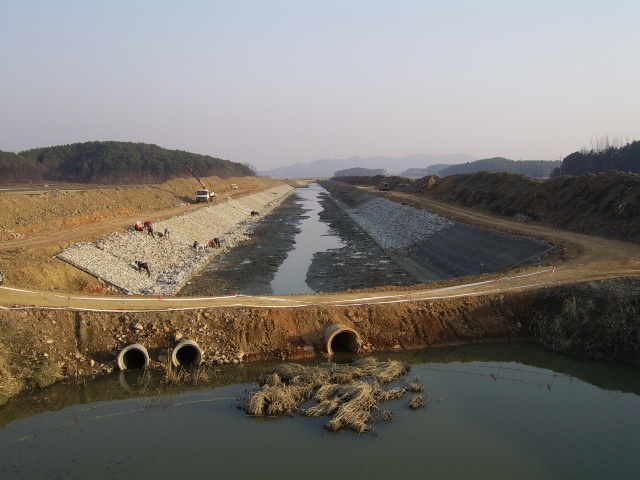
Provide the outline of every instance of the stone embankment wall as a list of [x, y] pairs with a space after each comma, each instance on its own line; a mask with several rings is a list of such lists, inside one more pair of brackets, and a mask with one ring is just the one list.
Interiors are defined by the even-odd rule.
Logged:
[[351, 207], [334, 198], [337, 203], [349, 216], [359, 226], [385, 251], [389, 250], [406, 249], [430, 237], [439, 231], [452, 227], [454, 222], [424, 209], [419, 209], [380, 197], [372, 197]]
[[[131, 229], [123, 233], [114, 233], [98, 241], [72, 245], [59, 254], [59, 258], [130, 294], [172, 295], [178, 292], [192, 276], [207, 265], [215, 255], [238, 244], [252, 228], [259, 217], [251, 217], [252, 210], [264, 216], [293, 192], [295, 188], [284, 184], [266, 191], [204, 207], [166, 220], [154, 222], [154, 236]], [[219, 238], [222, 242], [220, 250], [212, 247], [197, 252], [193, 246], [196, 241], [204, 245], [214, 238]], [[146, 262], [150, 272], [136, 270], [135, 261]], [[171, 233], [164, 237], [165, 228]]]
[[381, 197], [368, 195], [355, 199], [332, 188], [332, 200], [357, 224], [399, 265], [412, 275], [418, 283], [428, 283], [444, 279], [497, 272], [520, 264], [540, 262], [544, 255], [554, 250], [555, 246], [542, 241], [463, 224], [437, 215], [425, 209], [420, 209]]

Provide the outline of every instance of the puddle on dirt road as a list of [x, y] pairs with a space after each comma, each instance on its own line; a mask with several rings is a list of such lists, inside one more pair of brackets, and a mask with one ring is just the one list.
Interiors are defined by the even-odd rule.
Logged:
[[328, 417], [308, 418], [300, 415], [265, 418], [249, 417], [236, 407], [238, 399], [249, 394], [260, 373], [268, 371], [273, 365], [241, 365], [218, 370], [211, 383], [189, 388], [163, 384], [157, 379], [115, 374], [80, 385], [55, 385], [0, 407], [0, 478], [203, 478], [241, 475], [248, 478], [386, 478], [597, 479], [635, 479], [640, 469], [638, 446], [640, 427], [640, 371], [631, 365], [574, 359], [550, 352], [531, 344], [491, 344], [380, 355], [379, 360], [402, 360], [412, 365], [404, 381], [420, 380], [428, 404], [415, 412], [407, 408], [410, 395], [379, 406], [395, 413], [390, 423], [374, 422], [374, 431], [360, 436], [348, 430], [333, 435], [322, 428]]
[[319, 200], [319, 193], [327, 191], [317, 184], [312, 183], [306, 188], [299, 188], [297, 192], [302, 207], [307, 213], [300, 223], [298, 232], [294, 240], [294, 248], [289, 252], [287, 257], [277, 271], [271, 283], [271, 287], [274, 294], [312, 293], [316, 292], [307, 283], [307, 273], [315, 255], [330, 249], [339, 248], [344, 244], [339, 237], [332, 234], [327, 224], [320, 220], [320, 214], [323, 208]]

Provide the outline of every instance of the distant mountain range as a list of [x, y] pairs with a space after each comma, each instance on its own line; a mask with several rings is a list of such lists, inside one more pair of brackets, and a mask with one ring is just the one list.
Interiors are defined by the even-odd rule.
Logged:
[[430, 155], [426, 154], [416, 154], [404, 157], [353, 157], [346, 159], [329, 159], [316, 160], [309, 163], [296, 163], [292, 165], [258, 172], [262, 176], [267, 175], [276, 178], [329, 178], [334, 176], [335, 172], [343, 169], [354, 168], [384, 169], [389, 175], [398, 175], [410, 169], [425, 169], [432, 165], [437, 165], [442, 168], [452, 165], [478, 160], [475, 156], [464, 154]]

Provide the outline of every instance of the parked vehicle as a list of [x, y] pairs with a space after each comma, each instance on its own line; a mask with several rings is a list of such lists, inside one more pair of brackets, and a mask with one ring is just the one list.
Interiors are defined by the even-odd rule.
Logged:
[[201, 189], [196, 191], [196, 202], [211, 202], [213, 199], [213, 194], [207, 189]]
[[198, 177], [190, 166], [186, 166], [186, 167], [198, 181], [203, 188], [196, 191], [196, 203], [201, 202], [212, 202], [215, 196], [214, 192], [209, 190], [199, 177]]

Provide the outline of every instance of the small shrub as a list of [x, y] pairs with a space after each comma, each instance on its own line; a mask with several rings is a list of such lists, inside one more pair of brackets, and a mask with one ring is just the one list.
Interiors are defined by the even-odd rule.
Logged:
[[33, 388], [41, 388], [49, 386], [55, 383], [56, 379], [61, 377], [61, 372], [59, 366], [47, 360], [39, 360], [32, 367], [30, 375], [27, 380], [28, 385]]

